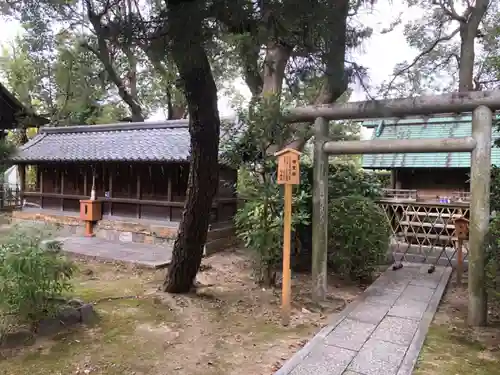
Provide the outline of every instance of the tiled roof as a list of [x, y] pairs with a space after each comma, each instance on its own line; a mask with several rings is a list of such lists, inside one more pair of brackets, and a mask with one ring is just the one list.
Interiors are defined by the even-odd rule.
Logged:
[[[471, 135], [472, 115], [447, 115], [428, 117], [419, 117], [400, 119], [368, 120], [361, 124], [366, 127], [374, 129], [372, 139], [425, 139], [462, 137]], [[408, 154], [402, 153], [400, 154], [382, 154], [364, 155], [362, 164], [363, 168], [374, 169], [413, 168], [470, 168], [470, 153], [424, 153]], [[500, 166], [500, 148], [493, 147], [492, 152], [492, 163]], [[493, 128], [493, 140], [500, 138], [500, 134]]]
[[126, 123], [103, 125], [60, 127], [45, 127], [40, 129], [39, 134], [22, 147], [18, 151], [11, 159], [15, 162], [33, 162], [52, 161], [56, 162], [75, 161], [188, 161], [190, 154], [190, 135], [188, 129], [188, 120], [176, 120], [157, 123]]

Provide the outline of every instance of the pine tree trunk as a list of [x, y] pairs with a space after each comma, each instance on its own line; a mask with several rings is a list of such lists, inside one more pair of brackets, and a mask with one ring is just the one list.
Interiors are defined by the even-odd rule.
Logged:
[[191, 155], [187, 194], [182, 220], [179, 227], [178, 236], [174, 244], [173, 257], [163, 287], [164, 291], [174, 293], [186, 293], [190, 291], [201, 263], [204, 246], [206, 242], [212, 203], [218, 184], [218, 157], [220, 122], [217, 106], [217, 90], [206, 53], [202, 45], [201, 34], [201, 20], [194, 19], [200, 12], [193, 8], [193, 4], [178, 4], [170, 2], [168, 19], [172, 22], [170, 33], [171, 39], [172, 55], [178, 69], [183, 85], [188, 106], [189, 118], [189, 129], [191, 137]]

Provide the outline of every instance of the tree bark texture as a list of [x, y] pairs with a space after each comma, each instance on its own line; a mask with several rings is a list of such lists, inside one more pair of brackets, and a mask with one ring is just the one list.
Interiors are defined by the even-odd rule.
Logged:
[[212, 204], [218, 186], [218, 157], [220, 122], [217, 104], [217, 91], [207, 56], [202, 44], [201, 20], [197, 18], [200, 13], [196, 8], [196, 2], [182, 3], [174, 3], [168, 1], [168, 17], [170, 24], [171, 52], [181, 78], [188, 106], [189, 118], [189, 129], [191, 137], [191, 155], [187, 194], [182, 220], [179, 227], [178, 236], [174, 244], [172, 260], [163, 287], [164, 291], [174, 293], [186, 293], [190, 291], [201, 263], [204, 246], [206, 242]]
[[461, 40], [460, 51], [459, 76], [459, 92], [465, 92], [474, 90], [473, 78], [474, 74], [475, 50], [475, 41], [481, 21], [485, 14], [488, 8], [490, 0], [477, 0], [475, 6], [466, 12], [465, 20], [460, 20], [460, 36]]

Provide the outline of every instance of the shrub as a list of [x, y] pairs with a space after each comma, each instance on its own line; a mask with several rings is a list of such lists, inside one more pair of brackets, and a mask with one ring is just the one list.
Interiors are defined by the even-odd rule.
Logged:
[[365, 281], [370, 279], [376, 267], [382, 263], [387, 255], [389, 243], [390, 228], [386, 216], [379, 206], [369, 198], [358, 196], [348, 196], [335, 199], [329, 204], [329, 253], [328, 260], [331, 267], [340, 274], [355, 280]]
[[[373, 199], [379, 198], [382, 194], [382, 188], [378, 176], [372, 173], [368, 173], [358, 167], [352, 163], [338, 163], [329, 165], [329, 190], [328, 192], [329, 200], [333, 200], [337, 198], [348, 196], [361, 196]], [[312, 176], [312, 166], [309, 166], [310, 170]], [[312, 186], [312, 177], [311, 182], [310, 186]]]
[[493, 297], [497, 298], [500, 297], [500, 217], [496, 216], [490, 223], [487, 236], [485, 240], [485, 258], [486, 280], [489, 297]]
[[490, 188], [490, 210], [493, 211], [500, 212], [500, 168], [494, 165], [493, 164], [492, 168]]
[[[282, 260], [283, 232], [283, 189], [273, 181], [265, 181], [261, 184], [253, 174], [241, 172], [240, 177], [240, 184], [245, 201], [243, 205], [238, 211], [235, 217], [235, 221], [238, 237], [244, 242], [244, 246], [254, 251], [257, 257], [256, 265], [257, 277], [259, 281], [267, 285], [275, 283], [275, 274]], [[301, 189], [293, 195], [292, 232], [299, 224], [308, 225], [309, 215], [308, 208], [311, 197]]]
[[[244, 198], [245, 202], [238, 212], [235, 218], [238, 236], [243, 240], [245, 246], [255, 251], [257, 255], [257, 270], [259, 280], [267, 284], [273, 280], [275, 271], [280, 267], [282, 255], [283, 219], [283, 196], [282, 189], [271, 177], [276, 168], [275, 162], [268, 162], [267, 167], [267, 174], [251, 172], [244, 169], [240, 170], [238, 185], [240, 197]], [[294, 188], [292, 221], [292, 268], [296, 271], [308, 270], [311, 265], [312, 227], [310, 220], [312, 215], [312, 165], [302, 159], [300, 184]], [[329, 165], [329, 201], [347, 196], [358, 196], [374, 199], [380, 196], [381, 188], [377, 177], [358, 168], [352, 163], [337, 163]], [[329, 234], [334, 234], [337, 230], [336, 226], [329, 225]]]
[[70, 280], [74, 270], [72, 263], [59, 253], [55, 251], [49, 251], [42, 249], [41, 242], [44, 237], [44, 231], [33, 228], [26, 230], [17, 229], [0, 244], [0, 312], [13, 315], [24, 321], [34, 323], [45, 317], [55, 314], [64, 293], [71, 289]]

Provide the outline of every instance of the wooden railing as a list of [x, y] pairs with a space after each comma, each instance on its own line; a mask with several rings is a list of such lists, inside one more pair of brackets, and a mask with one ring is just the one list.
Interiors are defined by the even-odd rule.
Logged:
[[[185, 202], [175, 201], [169, 201], [146, 199], [111, 197], [98, 197], [98, 199], [103, 205], [103, 215], [120, 216], [134, 216], [139, 219], [141, 218], [158, 219], [167, 219], [171, 221], [180, 221]], [[90, 199], [85, 195], [81, 195], [41, 192], [37, 191], [24, 191], [23, 196], [26, 207], [32, 207], [42, 209], [53, 209], [70, 212], [79, 212], [79, 200]], [[213, 200], [212, 206], [211, 221], [216, 222], [224, 219], [222, 210], [224, 206], [232, 205], [236, 207], [239, 200], [237, 197], [218, 197]], [[152, 207], [155, 213], [147, 213]], [[117, 206], [121, 209], [116, 210]]]
[[450, 204], [464, 202], [469, 202], [471, 196], [470, 192], [458, 191], [451, 191], [442, 196], [438, 196], [431, 194], [427, 194], [424, 192], [419, 192], [413, 189], [383, 189], [383, 200], [388, 201], [405, 201], [412, 202], [416, 201], [420, 202], [439, 203], [448, 203]]
[[0, 210], [11, 210], [22, 206], [20, 186], [17, 184], [10, 184], [6, 183], [2, 184], [0, 182]]
[[417, 196], [417, 190], [397, 189], [383, 189], [384, 198], [391, 199], [401, 199], [416, 200]]

